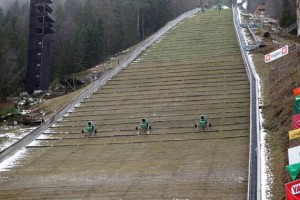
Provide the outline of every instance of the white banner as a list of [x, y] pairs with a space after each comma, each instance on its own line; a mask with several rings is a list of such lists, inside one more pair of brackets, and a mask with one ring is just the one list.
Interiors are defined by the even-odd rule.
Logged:
[[281, 48], [266, 55], [265, 56], [265, 63], [267, 63], [277, 59], [288, 54], [288, 45], [285, 46]]
[[288, 149], [288, 153], [289, 165], [295, 164], [300, 162], [300, 146], [295, 146], [297, 147], [290, 148]]

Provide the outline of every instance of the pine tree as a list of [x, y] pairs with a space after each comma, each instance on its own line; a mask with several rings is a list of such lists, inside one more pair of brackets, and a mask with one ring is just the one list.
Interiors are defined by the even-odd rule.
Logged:
[[0, 8], [0, 67], [1, 65], [3, 61], [2, 62], [3, 56], [3, 46], [4, 44], [3, 41], [4, 43], [3, 38], [4, 37], [3, 34], [2, 25], [3, 15], [3, 11], [1, 7]]
[[147, 35], [148, 35], [156, 31], [161, 27], [167, 22], [173, 18], [173, 16], [171, 10], [171, 4], [170, 0], [159, 0], [151, 2], [150, 8], [146, 16], [145, 23], [145, 31]]
[[286, 27], [290, 25], [295, 22], [296, 18], [291, 13], [290, 2], [287, 0], [282, 0], [282, 10], [280, 20], [280, 26], [285, 27]]
[[[167, 22], [172, 19], [176, 3], [176, 13], [179, 14], [199, 4], [199, 0], [181, 1], [177, 0], [79, 0], [54, 0], [53, 8], [56, 21], [55, 26], [56, 32], [52, 36], [52, 60], [51, 73], [52, 79], [62, 79], [65, 75], [80, 71], [93, 66], [105, 60], [108, 56], [126, 49], [158, 30]], [[25, 5], [22, 1], [15, 0], [4, 14], [0, 7], [0, 93], [2, 92], [1, 87], [5, 88], [5, 82], [8, 82], [25, 66], [27, 49], [29, 8], [28, 0]], [[20, 87], [20, 80], [16, 80], [17, 87]]]
[[21, 88], [22, 84], [23, 77], [25, 73], [25, 67], [27, 50], [28, 32], [28, 6], [22, 5], [21, 7], [17, 0], [8, 9], [5, 15], [1, 14], [0, 43], [0, 77], [2, 88], [0, 88], [2, 94], [11, 95], [13, 90], [14, 92], [21, 91], [16, 89]]
[[0, 6], [0, 24], [2, 24], [3, 14], [3, 10]]
[[117, 52], [121, 50], [123, 50], [136, 43], [140, 40], [139, 35], [139, 34], [136, 29], [137, 29], [136, 17], [136, 11], [135, 0], [127, 0], [129, 1], [118, 0], [114, 10], [114, 14], [118, 23], [116, 27], [116, 34], [117, 32], [116, 39], [115, 50], [113, 51]]

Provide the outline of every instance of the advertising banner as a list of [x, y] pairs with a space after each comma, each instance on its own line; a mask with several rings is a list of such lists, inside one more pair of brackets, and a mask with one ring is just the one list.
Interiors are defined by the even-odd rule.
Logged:
[[294, 114], [299, 114], [300, 112], [300, 94], [298, 97], [297, 95], [294, 99]]
[[286, 169], [290, 175], [293, 181], [294, 180], [297, 178], [297, 177], [300, 171], [300, 163], [297, 163], [292, 165], [286, 166]]
[[286, 200], [300, 200], [300, 180], [298, 180], [288, 183], [285, 184], [286, 196]]
[[300, 137], [300, 128], [297, 129], [289, 131], [289, 138], [290, 140], [295, 139]]
[[293, 129], [299, 129], [300, 127], [300, 114], [296, 114], [298, 115], [293, 115], [292, 118], [292, 125]]
[[296, 147], [289, 148], [288, 151], [289, 165], [294, 165], [292, 164], [300, 163], [300, 146], [296, 146]]
[[296, 96], [300, 95], [300, 87], [293, 89], [293, 93], [295, 97]]
[[285, 46], [281, 48], [266, 55], [265, 56], [265, 63], [267, 63], [277, 59], [288, 54], [288, 45]]

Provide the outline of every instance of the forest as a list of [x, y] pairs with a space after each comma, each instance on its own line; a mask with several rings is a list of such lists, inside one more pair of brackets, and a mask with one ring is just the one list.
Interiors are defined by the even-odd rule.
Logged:
[[[174, 0], [108, 0], [53, 0], [52, 8], [54, 9], [53, 15], [56, 19], [55, 26], [56, 31], [52, 36], [51, 76], [52, 80], [60, 80], [66, 75], [84, 70], [104, 61], [112, 55], [116, 53], [124, 50], [142, 40], [159, 29], [167, 22], [182, 13], [198, 6], [199, 6], [199, 0], [190, 0], [186, 1]], [[0, 94], [1, 98], [13, 95], [17, 95], [23, 91], [24, 80], [26, 72], [27, 57], [29, 10], [29, 0], [10, 0], [10, 4], [2, 7], [0, 6]]]

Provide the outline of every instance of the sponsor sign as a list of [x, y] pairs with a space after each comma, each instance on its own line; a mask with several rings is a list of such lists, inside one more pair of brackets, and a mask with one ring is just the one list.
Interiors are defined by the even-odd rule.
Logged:
[[285, 46], [281, 48], [266, 55], [265, 56], [265, 63], [267, 63], [277, 59], [288, 54], [288, 45]]
[[299, 95], [295, 97], [294, 100], [294, 109], [293, 107], [294, 111], [294, 114], [300, 114], [300, 95]]
[[300, 180], [298, 180], [288, 183], [285, 184], [286, 196], [286, 200], [300, 200]]
[[290, 140], [295, 139], [300, 137], [300, 128], [298, 129], [297, 129], [289, 131], [289, 138]]
[[298, 88], [294, 88], [293, 91], [294, 96], [296, 96], [300, 95], [300, 87], [296, 87]]
[[286, 166], [286, 170], [287, 170], [292, 179], [293, 180], [294, 180], [298, 177], [300, 170], [300, 163], [296, 163], [296, 164]]
[[295, 114], [297, 115], [293, 115], [292, 118], [292, 125], [293, 129], [299, 129], [300, 127], [300, 114]]
[[300, 146], [295, 146], [297, 147], [289, 148], [288, 151], [289, 165], [292, 165], [300, 162]]

